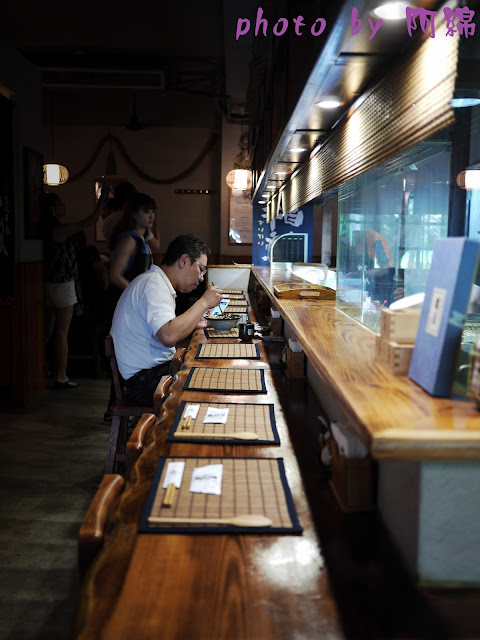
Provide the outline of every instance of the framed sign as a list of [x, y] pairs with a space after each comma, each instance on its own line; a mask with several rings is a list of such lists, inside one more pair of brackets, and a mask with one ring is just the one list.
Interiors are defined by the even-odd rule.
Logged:
[[24, 232], [25, 239], [42, 239], [42, 234], [43, 230], [41, 212], [41, 196], [43, 192], [43, 157], [41, 153], [28, 148], [24, 148]]
[[250, 190], [239, 190], [229, 188], [229, 244], [236, 245], [252, 245], [253, 218], [253, 209]]

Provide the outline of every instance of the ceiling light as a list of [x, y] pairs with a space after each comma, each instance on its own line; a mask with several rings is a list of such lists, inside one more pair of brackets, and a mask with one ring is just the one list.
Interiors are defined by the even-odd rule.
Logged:
[[342, 104], [341, 103], [338, 99], [334, 98], [327, 98], [329, 99], [324, 99], [315, 104], [317, 105], [315, 106], [325, 109], [333, 109], [338, 107]]
[[295, 153], [299, 153], [304, 152], [308, 149], [304, 148], [290, 148], [289, 151]]
[[280, 175], [278, 176], [283, 175], [283, 176], [288, 174], [286, 173], [288, 172], [284, 172], [278, 171], [274, 173], [276, 174], [274, 175]]
[[266, 204], [266, 201], [262, 200], [257, 202], [259, 203], [257, 204]]
[[386, 20], [400, 20], [406, 18], [406, 8], [410, 6], [408, 3], [400, 1], [396, 1], [394, 2], [388, 2], [380, 5], [372, 11], [373, 13], [380, 18]]
[[455, 98], [450, 100], [450, 103], [453, 108], [457, 108], [470, 107], [476, 106], [480, 104], [480, 98], [469, 98], [465, 97], [463, 98]]
[[276, 189], [276, 187], [272, 185], [268, 185], [267, 188], [267, 189], [271, 189], [272, 190]]

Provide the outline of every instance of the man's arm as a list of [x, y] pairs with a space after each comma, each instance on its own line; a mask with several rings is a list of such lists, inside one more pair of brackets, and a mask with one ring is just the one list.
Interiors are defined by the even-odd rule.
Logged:
[[157, 331], [156, 336], [159, 341], [167, 347], [174, 347], [177, 342], [187, 337], [194, 330], [206, 311], [218, 305], [222, 298], [222, 290], [218, 287], [210, 287], [203, 295], [200, 299], [195, 302], [187, 311], [166, 323]]

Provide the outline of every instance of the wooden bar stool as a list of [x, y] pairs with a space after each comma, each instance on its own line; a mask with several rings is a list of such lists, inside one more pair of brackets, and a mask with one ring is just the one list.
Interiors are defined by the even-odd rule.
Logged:
[[[113, 339], [110, 335], [105, 338], [105, 351], [110, 363], [116, 399], [112, 404], [110, 410], [112, 414], [112, 423], [104, 473], [108, 474], [113, 473], [116, 463], [125, 463], [128, 421], [131, 416], [141, 417], [144, 413], [157, 414], [165, 398], [169, 385], [164, 389], [166, 382], [165, 378], [171, 378], [171, 376], [163, 376], [159, 383], [153, 397], [151, 406], [136, 405], [125, 399], [120, 375], [114, 349]], [[176, 373], [182, 365], [186, 350], [182, 347], [175, 352], [172, 362], [172, 372]]]
[[126, 477], [130, 474], [132, 468], [143, 451], [147, 435], [157, 422], [159, 410], [166, 398], [174, 376], [163, 376], [157, 388], [154, 398], [154, 404], [155, 412], [142, 414], [126, 445]]
[[91, 503], [78, 534], [78, 563], [80, 575], [83, 577], [90, 565], [102, 546], [104, 538], [106, 525], [115, 509], [124, 486], [125, 482], [124, 478], [117, 474], [107, 474], [103, 478]]

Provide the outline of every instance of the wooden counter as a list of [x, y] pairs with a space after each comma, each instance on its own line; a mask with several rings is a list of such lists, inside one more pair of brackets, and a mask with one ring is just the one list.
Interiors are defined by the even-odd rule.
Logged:
[[[198, 345], [205, 342], [204, 331], [197, 331], [190, 344], [185, 360], [185, 368], [176, 375], [167, 400], [162, 407], [158, 423], [149, 434], [146, 447], [133, 469], [112, 522], [104, 547], [86, 577], [79, 605], [74, 633], [75, 638], [89, 640], [93, 638], [157, 640], [191, 639], [202, 640], [289, 640], [293, 638], [328, 638], [339, 640], [344, 638], [320, 548], [281, 403], [292, 394], [301, 399], [303, 381], [286, 390], [280, 373], [271, 370], [262, 344], [259, 366], [265, 369], [266, 393], [242, 395], [184, 390], [184, 384], [191, 366], [206, 366], [195, 360]], [[252, 457], [283, 458], [288, 482], [303, 531], [303, 535], [249, 534], [154, 534], [138, 533], [139, 518], [161, 455], [217, 457]], [[273, 404], [281, 445], [269, 446], [167, 442], [167, 436], [180, 403], [188, 401]], [[231, 367], [241, 362], [232, 360], [211, 360], [215, 367]], [[276, 388], [283, 383], [283, 398]]]
[[441, 399], [430, 396], [406, 376], [394, 377], [379, 363], [375, 361], [375, 334], [336, 308], [334, 301], [312, 301], [280, 300], [273, 295], [273, 286], [282, 283], [303, 281], [289, 271], [264, 267], [252, 267], [253, 273], [295, 335], [310, 363], [354, 427], [375, 458], [397, 460], [455, 460], [480, 461], [480, 413], [476, 411], [472, 400], [462, 397]]

